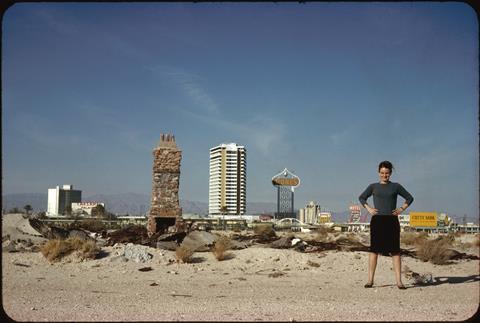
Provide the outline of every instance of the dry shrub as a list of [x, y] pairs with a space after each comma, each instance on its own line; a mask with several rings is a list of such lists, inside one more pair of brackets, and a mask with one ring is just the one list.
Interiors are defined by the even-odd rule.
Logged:
[[320, 226], [318, 230], [317, 229], [317, 234], [315, 238], [313, 239], [319, 242], [324, 242], [328, 240], [329, 233], [334, 231], [332, 229], [324, 226]]
[[440, 265], [447, 264], [452, 254], [449, 249], [451, 242], [447, 239], [441, 237], [434, 240], [428, 240], [426, 239], [418, 242], [416, 251], [418, 258], [425, 262], [428, 261]]
[[190, 262], [193, 255], [194, 254], [194, 250], [191, 248], [187, 246], [180, 246], [175, 249], [175, 254], [177, 261], [177, 262], [186, 263]]
[[99, 250], [94, 241], [85, 241], [81, 249], [82, 254], [85, 259], [95, 259], [99, 251]]
[[216, 259], [220, 261], [224, 260], [229, 254], [225, 252], [230, 249], [232, 244], [230, 238], [226, 236], [221, 236], [221, 237], [217, 239], [212, 250], [213, 253]]
[[270, 224], [256, 224], [253, 229], [255, 235], [263, 237], [270, 237], [275, 236], [275, 232], [272, 225]]
[[401, 243], [405, 244], [406, 245], [414, 245], [421, 244], [427, 240], [428, 234], [425, 232], [419, 232], [421, 233], [413, 232], [402, 232], [401, 235]]
[[57, 239], [53, 239], [48, 241], [43, 245], [41, 246], [40, 250], [44, 257], [51, 262], [58, 261], [63, 257], [73, 252], [70, 245], [63, 240]]
[[480, 234], [477, 234], [475, 239], [473, 243], [474, 246], [476, 247], [480, 247]]
[[95, 259], [98, 253], [99, 253], [99, 249], [96, 245], [94, 241], [86, 241], [81, 239], [77, 237], [73, 237], [65, 240], [59, 239], [53, 239], [46, 242], [40, 249], [41, 253], [51, 262], [59, 261], [64, 257], [76, 251], [78, 252], [78, 255], [82, 260], [87, 259]]

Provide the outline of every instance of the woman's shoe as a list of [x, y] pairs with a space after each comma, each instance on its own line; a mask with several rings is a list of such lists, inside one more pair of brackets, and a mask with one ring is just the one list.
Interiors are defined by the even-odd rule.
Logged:
[[407, 289], [402, 283], [401, 285], [397, 285], [398, 289], [404, 290]]
[[373, 287], [373, 283], [368, 283], [363, 286], [366, 288], [372, 288]]

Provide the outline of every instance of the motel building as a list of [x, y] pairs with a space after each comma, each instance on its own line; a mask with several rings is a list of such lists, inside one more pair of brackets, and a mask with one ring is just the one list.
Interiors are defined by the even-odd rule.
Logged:
[[82, 215], [87, 215], [91, 216], [92, 214], [92, 209], [98, 206], [99, 205], [103, 206], [105, 209], [105, 204], [103, 203], [91, 201], [87, 201], [85, 202], [75, 202], [71, 203], [71, 205], [72, 213]]

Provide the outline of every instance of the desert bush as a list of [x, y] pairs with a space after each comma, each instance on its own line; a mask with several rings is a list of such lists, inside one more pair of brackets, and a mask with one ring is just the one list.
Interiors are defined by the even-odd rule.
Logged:
[[420, 243], [420, 244], [427, 240], [428, 234], [425, 232], [419, 232], [421, 233], [413, 232], [402, 232], [401, 235], [401, 243], [405, 244], [406, 245], [416, 245]]
[[476, 247], [480, 247], [480, 234], [477, 234], [475, 239], [473, 243], [474, 246]]
[[215, 243], [213, 247], [212, 251], [216, 259], [220, 261], [226, 259], [227, 255], [229, 254], [225, 252], [230, 249], [232, 244], [230, 238], [226, 236], [221, 236]]
[[447, 264], [452, 254], [449, 250], [450, 245], [451, 247], [451, 242], [447, 239], [441, 237], [434, 240], [427, 240], [427, 239], [417, 242], [417, 246], [416, 253], [419, 259], [423, 261], [429, 261], [433, 263], [438, 265]]
[[53, 239], [46, 242], [40, 249], [41, 253], [51, 262], [59, 261], [64, 257], [74, 252], [74, 251], [78, 251], [78, 254], [81, 259], [94, 259], [97, 255], [99, 253], [99, 249], [96, 245], [94, 241], [86, 241], [76, 237], [73, 238], [69, 238], [65, 240], [59, 239]]
[[330, 228], [324, 226], [320, 226], [314, 239], [315, 240], [319, 242], [324, 242], [328, 240], [328, 234], [334, 231]]
[[193, 249], [187, 246], [180, 246], [175, 249], [175, 254], [177, 261], [178, 262], [187, 263], [191, 261], [191, 258], [194, 253]]
[[275, 232], [272, 225], [270, 224], [258, 224], [254, 226], [253, 231], [254, 229], [254, 234], [260, 236], [264, 237], [268, 237], [275, 236]]
[[94, 241], [85, 241], [82, 246], [81, 251], [85, 259], [95, 259], [99, 251], [99, 250]]

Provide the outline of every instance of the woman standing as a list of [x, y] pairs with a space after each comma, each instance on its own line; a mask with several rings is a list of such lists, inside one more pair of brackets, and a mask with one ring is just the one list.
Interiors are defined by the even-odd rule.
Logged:
[[[364, 288], [370, 288], [373, 286], [375, 270], [377, 263], [378, 254], [387, 255], [391, 255], [395, 272], [396, 284], [399, 289], [406, 289], [401, 280], [400, 236], [400, 227], [398, 217], [414, 200], [411, 194], [404, 189], [399, 183], [390, 182], [390, 178], [393, 168], [392, 162], [387, 161], [381, 161], [378, 167], [380, 181], [369, 185], [363, 193], [359, 197], [360, 202], [372, 216], [370, 224], [370, 246], [368, 276], [368, 281]], [[405, 200], [401, 208], [396, 208], [398, 195], [402, 196]], [[368, 205], [367, 199], [373, 195], [374, 208]]]

